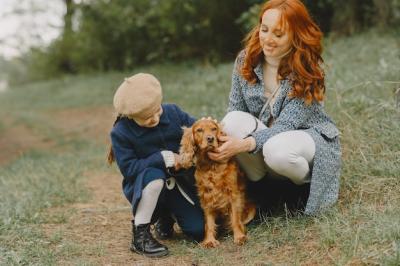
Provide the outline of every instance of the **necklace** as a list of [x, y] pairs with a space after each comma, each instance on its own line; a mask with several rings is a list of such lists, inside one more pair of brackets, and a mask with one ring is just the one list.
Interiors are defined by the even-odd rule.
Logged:
[[272, 113], [272, 105], [270, 105], [272, 100], [276, 97], [275, 96], [280, 89], [282, 85], [281, 81], [280, 84], [276, 87], [271, 96], [271, 97], [268, 98], [262, 109], [259, 114], [259, 119], [262, 120], [262, 116], [265, 111], [268, 107], [269, 105], [271, 109], [271, 115]]

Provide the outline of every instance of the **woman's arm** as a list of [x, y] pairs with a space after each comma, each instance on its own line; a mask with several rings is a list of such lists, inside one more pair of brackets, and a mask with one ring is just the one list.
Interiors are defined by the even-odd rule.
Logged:
[[240, 80], [240, 74], [238, 71], [240, 67], [242, 60], [244, 56], [244, 52], [242, 51], [237, 58], [234, 65], [232, 75], [231, 90], [229, 96], [228, 112], [235, 111], [241, 111], [248, 112], [248, 109], [245, 101], [243, 96], [242, 87]]
[[218, 148], [217, 148], [215, 152], [209, 152], [208, 154], [210, 158], [210, 159], [221, 162], [225, 161], [238, 154], [244, 152], [250, 152], [254, 150], [256, 146], [256, 142], [254, 138], [255, 137], [248, 137], [244, 139], [237, 138], [229, 136], [222, 136], [218, 139], [223, 142], [225, 142]]
[[242, 139], [227, 136], [221, 137], [224, 142], [215, 152], [210, 152], [209, 157], [214, 160], [219, 161], [223, 161], [228, 159], [231, 157], [243, 152], [257, 152], [262, 150], [263, 146], [269, 138], [282, 132], [306, 127], [306, 123], [307, 121], [313, 113], [318, 112], [318, 103], [313, 103], [310, 105], [305, 105], [302, 99], [292, 98], [287, 104], [281, 112], [279, 116], [271, 127], [252, 133], [249, 137]]
[[252, 133], [251, 136], [255, 139], [256, 145], [254, 152], [262, 150], [263, 146], [267, 141], [270, 138], [282, 132], [292, 130], [296, 130], [302, 128], [307, 128], [307, 123], [309, 119], [314, 113], [318, 112], [318, 108], [319, 104], [317, 102], [313, 102], [309, 105], [305, 104], [303, 99], [297, 98], [292, 98], [283, 108], [271, 127]]

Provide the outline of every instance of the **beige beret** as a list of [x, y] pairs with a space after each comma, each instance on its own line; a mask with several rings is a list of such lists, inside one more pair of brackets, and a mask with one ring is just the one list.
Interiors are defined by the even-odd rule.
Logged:
[[127, 78], [125, 78], [124, 82], [119, 86], [114, 96], [113, 104], [115, 109], [117, 113], [121, 115], [125, 115], [140, 116], [143, 112], [147, 112], [149, 109], [153, 109], [161, 105], [162, 99], [162, 89], [160, 83], [153, 75], [144, 73], [140, 73]]

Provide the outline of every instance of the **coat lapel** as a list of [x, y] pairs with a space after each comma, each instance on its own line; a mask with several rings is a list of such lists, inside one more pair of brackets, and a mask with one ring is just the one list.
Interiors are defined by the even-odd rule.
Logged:
[[289, 86], [289, 81], [286, 79], [285, 79], [281, 81], [280, 85], [280, 89], [279, 91], [272, 109], [272, 115], [275, 120], [279, 115], [282, 108], [282, 105], [287, 96]]

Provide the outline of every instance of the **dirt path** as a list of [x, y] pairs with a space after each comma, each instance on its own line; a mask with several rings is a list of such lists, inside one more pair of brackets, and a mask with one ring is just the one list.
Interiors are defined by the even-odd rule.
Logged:
[[[91, 196], [88, 202], [74, 204], [60, 208], [49, 209], [45, 210], [49, 216], [60, 217], [67, 215], [65, 222], [57, 223], [47, 223], [41, 225], [43, 232], [51, 239], [58, 235], [63, 239], [54, 246], [55, 253], [61, 254], [61, 260], [57, 264], [66, 265], [85, 264], [90, 263], [94, 265], [191, 265], [190, 259], [185, 260], [171, 256], [161, 259], [154, 260], [132, 253], [129, 249], [131, 238], [131, 216], [130, 205], [123, 196], [121, 189], [121, 178], [118, 172], [113, 173], [96, 172], [85, 173], [86, 178], [84, 183]], [[111, 110], [107, 108], [98, 108], [94, 109], [77, 109], [65, 110], [55, 113], [44, 114], [50, 122], [54, 116], [58, 118], [51, 126], [56, 128], [66, 138], [84, 137], [97, 141], [102, 144], [106, 144], [109, 129], [112, 122]], [[35, 133], [24, 125], [14, 125], [12, 119], [4, 122], [6, 130], [1, 131], [0, 146], [0, 164], [7, 164], [31, 149], [51, 149], [53, 145], [51, 141]], [[68, 256], [68, 248], [73, 249], [74, 257]]]
[[[90, 173], [88, 178], [85, 183], [87, 188], [91, 194], [91, 199], [86, 203], [79, 203], [61, 208], [48, 210], [54, 215], [65, 213], [73, 213], [67, 219], [67, 223], [55, 224], [44, 224], [43, 228], [47, 235], [50, 237], [60, 232], [63, 237], [62, 243], [66, 243], [79, 246], [82, 250], [79, 255], [81, 261], [91, 262], [95, 264], [108, 265], [122, 265], [133, 259], [128, 249], [128, 245], [130, 240], [129, 230], [130, 226], [130, 207], [121, 196], [120, 189], [120, 177], [116, 176], [110, 176], [100, 173]], [[67, 263], [71, 262], [69, 258], [65, 258]], [[63, 248], [62, 246], [55, 248]]]
[[49, 237], [61, 232], [63, 236], [63, 243], [69, 243], [78, 244], [83, 250], [79, 253], [79, 257], [73, 259], [65, 257], [66, 261], [61, 261], [60, 264], [74, 264], [76, 260], [93, 263], [93, 265], [191, 265], [188, 261], [172, 257], [173, 256], [155, 260], [148, 259], [142, 256], [132, 253], [129, 249], [129, 244], [131, 240], [131, 216], [130, 206], [122, 195], [120, 188], [120, 176], [116, 175], [109, 175], [102, 173], [90, 173], [86, 183], [89, 190], [92, 194], [90, 201], [84, 204], [80, 203], [65, 207], [61, 209], [49, 210], [55, 213], [60, 212], [73, 211], [67, 222], [60, 224], [46, 224], [42, 227]]
[[17, 124], [17, 122], [9, 117], [2, 118], [2, 121], [4, 129], [0, 133], [0, 165], [6, 164], [12, 161], [18, 157], [22, 155], [27, 151], [31, 149], [47, 149], [51, 148], [54, 144], [52, 141], [44, 137], [38, 135], [30, 129], [25, 125], [21, 124]]

